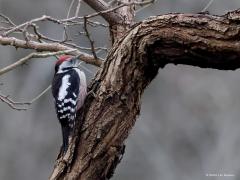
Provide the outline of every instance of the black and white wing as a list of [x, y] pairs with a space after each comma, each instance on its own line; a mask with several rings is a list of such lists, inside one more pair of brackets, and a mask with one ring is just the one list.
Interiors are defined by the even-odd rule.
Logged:
[[76, 115], [78, 98], [80, 82], [80, 79], [76, 70], [72, 69], [73, 70], [69, 70], [65, 73], [63, 73], [55, 74], [52, 85], [52, 93], [54, 97], [55, 101], [55, 106], [57, 114], [57, 116], [62, 126], [67, 126], [71, 128], [73, 128], [75, 124], [75, 119]]

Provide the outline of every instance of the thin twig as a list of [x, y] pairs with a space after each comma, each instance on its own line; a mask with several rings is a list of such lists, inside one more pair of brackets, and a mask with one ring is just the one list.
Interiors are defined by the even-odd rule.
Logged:
[[104, 45], [104, 46], [100, 48], [96, 48], [95, 46], [96, 51], [97, 49], [96, 54], [98, 54], [103, 51], [108, 52], [108, 50], [107, 45]]
[[0, 100], [5, 103], [13, 109], [16, 110], [20, 110], [18, 111], [23, 110], [27, 110], [27, 108], [25, 107], [18, 107], [15, 105], [29, 105], [29, 103], [27, 102], [16, 102], [9, 98], [11, 97], [7, 96], [6, 96], [2, 94], [0, 94]]
[[12, 26], [17, 26], [15, 24], [10, 18], [3, 14], [0, 14], [0, 18], [1, 17], [5, 20]]
[[[145, 0], [147, 1], [143, 1], [141, 2], [135, 1], [127, 3], [123, 3], [117, 6], [103, 11], [99, 11], [95, 13], [90, 14], [85, 16], [79, 17], [75, 17], [64, 19], [59, 20], [62, 22], [66, 22], [78, 19], [85, 19], [85, 18], [87, 19], [95, 17], [101, 15], [116, 11], [116, 10], [126, 6], [137, 5], [145, 5], [151, 3], [152, 3], [153, 0]], [[118, 23], [120, 23], [119, 21]]]
[[98, 59], [95, 51], [94, 42], [91, 38], [90, 34], [87, 27], [87, 18], [84, 18], [84, 24], [83, 28], [84, 28], [86, 34], [85, 34], [88, 39], [89, 40], [92, 52], [93, 55], [95, 59]]
[[75, 17], [78, 17], [81, 5], [81, 1], [83, 0], [78, 0], [78, 4], [76, 8], [75, 15]]
[[[3, 33], [3, 36], [7, 36], [12, 33], [17, 31], [20, 30], [25, 27], [26, 28], [28, 28], [24, 26], [29, 26], [34, 23], [47, 20], [58, 24], [68, 25], [64, 23], [71, 22], [72, 20], [79, 19], [88, 19], [96, 16], [101, 15], [112, 12], [116, 10], [125, 6], [136, 5], [145, 5], [151, 3], [152, 3], [153, 0], [148, 0], [141, 2], [135, 1], [127, 3], [123, 3], [118, 6], [102, 11], [97, 12], [86, 16], [81, 17], [75, 16], [71, 18], [67, 17], [66, 19], [59, 20], [54, 18], [50, 16], [43, 15], [42, 17], [39, 17], [23, 23], [19, 25], [15, 26], [11, 29]], [[5, 17], [6, 20], [7, 18], [9, 22], [14, 25], [14, 24], [10, 19]], [[68, 15], [70, 14], [70, 9], [72, 8], [69, 8]], [[71, 1], [73, 2], [75, 0]], [[2, 17], [4, 17], [3, 15]]]
[[63, 36], [63, 40], [60, 42], [64, 42], [68, 41], [67, 27], [67, 25], [65, 25], [64, 28]]
[[[94, 27], [102, 26], [103, 27], [109, 27], [109, 25], [102, 23], [101, 23], [97, 21], [93, 21], [89, 19], [88, 20], [88, 24]], [[84, 22], [73, 20], [68, 20], [70, 21], [66, 21], [68, 22], [67, 26], [68, 26], [83, 25], [84, 23]], [[78, 17], [76, 18], [80, 18], [82, 17]]]
[[[79, 46], [74, 43], [68, 42], [63, 42], [63, 44], [65, 44], [74, 48], [82, 50], [92, 51], [92, 48], [90, 47], [91, 48], [87, 47], [83, 47]], [[93, 49], [98, 50], [102, 50], [107, 51], [107, 48], [103, 47], [96, 47]]]
[[38, 98], [39, 100], [41, 96], [42, 97], [47, 91], [51, 89], [52, 85], [50, 85], [40, 93], [34, 98], [30, 101], [28, 102], [31, 104], [38, 100]]
[[3, 36], [7, 36], [11, 33], [20, 29], [24, 27], [24, 26], [28, 26], [32, 24], [33, 23], [46, 20], [59, 24], [63, 24], [64, 23], [59, 20], [54, 18], [53, 18], [50, 16], [43, 15], [42, 17], [36, 18], [21, 24], [17, 26], [16, 26], [10, 30], [4, 33]]
[[138, 9], [135, 11], [135, 15], [136, 14], [141, 11], [150, 6], [155, 2], [155, 0], [151, 0], [152, 2], [147, 3], [147, 4], [142, 6]]
[[66, 54], [77, 50], [72, 49], [74, 50], [69, 50], [54, 52], [50, 52], [40, 53], [34, 52], [28, 55], [23, 58], [22, 58], [16, 62], [8, 66], [1, 69], [0, 70], [0, 77], [3, 74], [8, 72], [25, 63], [32, 58], [42, 58], [52, 56], [63, 54]]
[[[68, 36], [67, 33], [67, 24], [65, 24], [64, 26], [63, 39], [62, 37], [63, 41], [63, 42], [67, 41]], [[75, 1], [76, 0], [72, 0], [68, 9], [67, 16], [67, 20], [70, 16], [70, 15], [73, 5]]]
[[93, 20], [88, 19], [88, 24], [94, 27], [100, 26], [104, 27], [108, 27], [110, 26], [96, 21], [91, 21]]
[[13, 104], [18, 105], [28, 105], [31, 103], [27, 102], [24, 102], [14, 101], [8, 96], [10, 95], [6, 95], [0, 94], [1, 97], [3, 97], [8, 101]]
[[206, 6], [201, 10], [201, 12], [205, 12], [210, 6], [213, 2], [215, 0], [210, 0]]
[[67, 14], [67, 18], [71, 17], [70, 16], [70, 15], [73, 5], [75, 1], [76, 0], [72, 0], [69, 7]]
[[47, 92], [51, 89], [52, 85], [49, 85], [48, 87], [41, 92], [34, 98], [31, 101], [27, 102], [18, 102], [14, 101], [8, 96], [1, 94], [0, 95], [0, 100], [10, 106], [12, 109], [17, 110], [26, 110], [29, 108], [27, 107], [19, 107], [22, 106], [27, 106], [25, 105], [29, 106], [38, 100]]

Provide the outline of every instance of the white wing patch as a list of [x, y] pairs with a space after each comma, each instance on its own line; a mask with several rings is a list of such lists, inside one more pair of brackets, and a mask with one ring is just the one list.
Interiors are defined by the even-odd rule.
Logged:
[[59, 88], [58, 100], [61, 101], [66, 97], [68, 93], [67, 94], [67, 89], [71, 84], [69, 81], [70, 75], [65, 75], [62, 79], [62, 83], [60, 89]]
[[[71, 98], [67, 99], [63, 99], [65, 100], [63, 101], [62, 106], [66, 103], [70, 102], [74, 105], [76, 105], [76, 101]], [[60, 106], [61, 108], [61, 105]]]

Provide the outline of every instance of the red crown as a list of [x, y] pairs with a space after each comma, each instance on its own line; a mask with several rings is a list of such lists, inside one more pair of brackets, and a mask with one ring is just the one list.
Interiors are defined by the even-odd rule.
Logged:
[[68, 60], [72, 58], [72, 56], [68, 55], [63, 55], [59, 57], [56, 63], [56, 64], [60, 64], [66, 60]]

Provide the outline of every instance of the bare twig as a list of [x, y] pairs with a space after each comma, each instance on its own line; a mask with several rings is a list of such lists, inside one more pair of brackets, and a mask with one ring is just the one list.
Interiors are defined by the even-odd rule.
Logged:
[[4, 27], [0, 27], [0, 31], [7, 31], [11, 29], [11, 28]]
[[100, 48], [96, 47], [95, 48], [96, 51], [97, 49], [96, 54], [98, 54], [103, 51], [108, 52], [108, 50], [107, 45], [104, 45], [104, 46]]
[[46, 40], [46, 41], [59, 43], [63, 44], [65, 43], [61, 40], [53, 39], [44, 35], [38, 31], [38, 28], [35, 24], [31, 24], [31, 25], [33, 28], [33, 30], [36, 35], [37, 36], [33, 36], [40, 42], [42, 42], [42, 40]]
[[67, 18], [71, 17], [70, 16], [70, 15], [73, 5], [75, 1], [76, 0], [72, 0], [69, 7], [67, 14]]
[[[135, 11], [135, 15], [136, 14], [141, 11], [150, 6], [156, 1], [154, 0], [150, 0], [149, 3], [145, 4], [146, 5], [141, 5], [141, 7]], [[150, 1], [151, 1], [151, 2], [150, 3]]]
[[31, 36], [35, 38], [36, 36], [36, 39], [40, 42], [42, 42], [41, 38], [42, 40], [42, 34], [38, 31], [38, 27], [34, 24], [31, 24], [31, 28], [32, 26], [34, 33], [37, 35], [35, 36]]
[[[64, 26], [63, 39], [62, 37], [63, 41], [63, 42], [67, 41], [68, 36], [67, 33], [67, 25], [69, 24], [65, 24]], [[75, 1], [76, 0], [72, 0], [68, 9], [67, 16], [67, 20], [70, 16], [70, 15], [73, 5]]]
[[25, 107], [17, 107], [20, 105], [29, 105], [29, 102], [16, 102], [11, 99], [9, 98], [11, 97], [1, 94], [0, 95], [0, 100], [5, 103], [13, 109], [16, 110], [27, 110], [27, 108]]
[[100, 26], [105, 27], [109, 27], [109, 26], [103, 23], [97, 22], [98, 21], [93, 21], [89, 19], [88, 20], [88, 24], [95, 27]]
[[[121, 4], [115, 7], [111, 8], [109, 6], [106, 2], [104, 2], [101, 0], [83, 0], [98, 12], [86, 16], [83, 18], [90, 18], [101, 15], [107, 20], [110, 24], [115, 23], [119, 24], [124, 23], [124, 20], [119, 14], [115, 13], [116, 10], [126, 6], [137, 5], [145, 5], [149, 4], [153, 2], [153, 0], [146, 0], [141, 2], [137, 1], [128, 2], [122, 3], [121, 1]], [[71, 18], [68, 20], [74, 20], [75, 17]], [[67, 21], [65, 20], [67, 19], [63, 20], [61, 21]], [[79, 17], [77, 18], [81, 18], [83, 17]], [[115, 14], [110, 14], [113, 13]]]
[[210, 0], [206, 6], [201, 10], [201, 12], [205, 12], [210, 6], [213, 2], [215, 0]]
[[42, 17], [36, 18], [26, 22], [17, 26], [16, 26], [10, 30], [4, 33], [3, 36], [7, 36], [13, 32], [18, 30], [24, 27], [24, 26], [28, 26], [36, 22], [47, 20], [58, 24], [64, 24], [64, 23], [57, 19], [53, 18], [50, 16], [43, 15]]
[[[128, 3], [123, 3], [116, 7], [108, 9], [104, 11], [100, 11], [83, 17], [77, 17], [80, 9], [81, 0], [78, 0], [78, 2], [74, 17], [69, 18], [71, 11], [75, 2], [75, 0], [72, 0], [68, 12], [67, 19], [59, 20], [50, 16], [43, 15], [42, 17], [36, 18], [16, 26], [8, 17], [4, 15], [0, 15], [2, 18], [12, 26], [11, 29], [6, 29], [6, 32], [3, 33], [3, 36], [0, 36], [0, 43], [3, 45], [11, 45], [17, 48], [19, 47], [23, 48], [34, 49], [37, 51], [57, 51], [74, 50], [70, 47], [86, 50], [92, 50], [93, 57], [85, 53], [78, 51], [71, 52], [72, 55], [81, 55], [80, 58], [84, 61], [88, 63], [100, 66], [101, 60], [97, 57], [96, 53], [96, 49], [102, 49], [94, 47], [94, 42], [91, 38], [90, 34], [86, 25], [97, 26], [99, 25], [107, 27], [104, 24], [97, 22], [89, 20], [89, 19], [98, 15], [102, 15], [106, 13], [114, 12], [117, 9], [126, 6], [134, 4], [146, 4], [148, 1], [141, 2], [135, 1]], [[89, 40], [90, 44], [90, 48], [81, 47], [74, 44], [66, 41], [66, 39], [63, 41], [52, 39], [45, 36], [38, 31], [38, 28], [36, 24], [34, 24], [41, 21], [50, 21], [58, 24], [67, 26], [72, 20], [72, 23], [82, 23], [84, 27], [85, 34]], [[11, 65], [1, 70], [0, 69], [0, 74], [7, 72], [16, 66], [25, 62], [25, 60], [32, 57], [37, 54], [30, 54], [30, 55]], [[13, 32], [20, 32], [23, 34], [25, 41], [18, 39], [14, 37], [6, 37]], [[33, 27], [34, 34], [29, 33], [28, 30], [29, 26]], [[42, 41], [41, 39], [50, 41], [56, 43], [47, 43]], [[73, 20], [79, 20], [81, 19], [85, 22], [73, 22]], [[66, 34], [65, 30], [65, 37], [67, 37]], [[101, 1], [102, 3], [105, 1]]]
[[[102, 26], [103, 27], [109, 27], [109, 25], [102, 23], [101, 23], [97, 21], [93, 21], [89, 19], [88, 20], [88, 24], [94, 27]], [[73, 20], [68, 20], [66, 21], [66, 19], [63, 20], [69, 23], [67, 25], [67, 26], [82, 25], [84, 24], [84, 22]], [[76, 18], [79, 19], [84, 17], [74, 17], [72, 18]]]
[[75, 17], [78, 17], [79, 11], [80, 11], [81, 3], [82, 0], [78, 0], [78, 4], [76, 8], [75, 15]]
[[28, 55], [23, 58], [22, 58], [16, 62], [4, 68], [0, 69], [0, 75], [1, 75], [8, 72], [25, 63], [32, 58], [42, 58], [52, 56], [63, 54], [67, 54], [71, 52], [76, 51], [76, 50], [72, 49], [74, 50], [69, 50], [54, 52], [50, 52], [40, 53], [34, 52]]
[[[68, 50], [72, 50], [73, 49], [69, 47], [61, 44], [59, 43], [41, 43], [33, 41], [30, 40], [27, 44], [26, 41], [22, 40], [12, 37], [6, 37], [0, 36], [0, 44], [5, 45], [10, 45], [15, 47], [18, 48], [33, 49], [37, 51], [48, 51], [52, 52]], [[83, 61], [89, 64], [95, 65], [96, 66], [100, 66], [103, 60], [104, 59], [97, 58], [99, 59], [96, 59], [92, 56], [86, 53], [81, 52], [77, 50], [68, 54], [73, 55], [75, 55], [73, 56], [79, 55], [79, 58]]]
[[63, 36], [63, 40], [60, 42], [67, 42], [68, 40], [67, 27], [67, 25], [65, 25], [64, 28]]
[[[125, 3], [123, 4], [122, 4], [118, 6], [105, 10], [96, 12], [97, 13], [93, 13], [82, 17], [74, 17], [66, 19], [63, 19], [60, 21], [65, 22], [66, 22], [77, 19], [91, 18], [101, 15], [107, 14], [111, 12], [113, 12], [118, 9], [123, 7], [126, 6], [132, 5], [134, 3]], [[120, 24], [122, 21], [119, 21]]]
[[48, 87], [41, 92], [34, 98], [31, 101], [27, 102], [20, 102], [14, 101], [8, 96], [1, 94], [0, 95], [0, 100], [10, 106], [12, 109], [17, 110], [26, 110], [29, 108], [26, 106], [29, 106], [41, 98], [44, 94], [50, 90], [52, 86], [50, 84]]
[[[22, 30], [22, 28], [28, 29], [26, 28], [34, 23], [47, 20], [55, 23], [60, 24], [67, 26], [69, 24], [65, 24], [67, 23], [77, 19], [83, 19], [83, 21], [86, 17], [87, 19], [100, 15], [104, 16], [106, 14], [113, 12], [115, 13], [115, 9], [116, 10], [125, 6], [136, 5], [145, 5], [153, 2], [153, 0], [148, 0], [141, 2], [135, 1], [127, 3], [122, 3], [118, 6], [111, 8], [105, 8], [108, 7], [107, 3], [104, 4], [104, 7], [102, 11], [97, 10], [99, 11], [97, 12], [86, 16], [80, 17], [76, 16], [76, 14], [78, 14], [80, 6], [81, 1], [79, 1], [77, 9], [75, 13], [75, 16], [71, 18], [69, 18], [70, 12], [74, 2], [74, 0], [72, 0], [72, 2], [68, 11], [68, 15], [66, 19], [59, 20], [50, 16], [43, 15], [42, 17], [36, 18], [16, 26], [9, 18], [3, 15], [0, 17], [3, 17], [5, 19], [14, 27], [7, 31], [3, 33], [3, 36], [7, 36], [12, 33], [20, 30], [21, 32]], [[119, 21], [115, 23], [121, 23], [121, 21]], [[101, 23], [98, 23], [98, 25], [101, 25]], [[98, 1], [96, 0], [96, 2], [99, 2], [99, 0]], [[103, 1], [100, 2], [103, 3]], [[95, 24], [97, 24], [96, 22]]]
[[[106, 11], [111, 8], [110, 7], [104, 0], [84, 0], [86, 3], [96, 11], [98, 12], [101, 11]], [[115, 24], [123, 22], [124, 20], [119, 14], [113, 11], [109, 11], [109, 13], [103, 13], [102, 15], [105, 20], [110, 24]]]
[[28, 105], [31, 103], [27, 102], [24, 102], [14, 101], [8, 96], [10, 95], [5, 96], [7, 95], [0, 94], [0, 96], [6, 98], [4, 99], [8, 99], [6, 100], [13, 104], [18, 105]]
[[0, 14], [0, 18], [1, 17], [5, 20], [7, 20], [5, 21], [9, 23], [8, 24], [12, 26], [16, 26], [14, 22], [13, 24], [13, 22], [10, 18], [3, 14]]
[[[91, 46], [90, 48], [88, 47], [82, 47], [70, 42], [63, 42], [63, 44], [65, 44], [74, 48], [82, 50], [91, 51], [92, 50]], [[107, 48], [105, 47], [96, 47], [93, 49], [97, 50], [102, 50], [107, 51]]]
[[94, 46], [94, 42], [91, 38], [90, 34], [87, 27], [87, 18], [84, 18], [84, 27], [83, 25], [86, 34], [85, 34], [88, 39], [90, 43], [92, 53], [95, 59], [98, 59], [96, 54]]
[[47, 91], [51, 89], [52, 85], [50, 85], [40, 93], [34, 98], [30, 101], [29, 100], [29, 104], [32, 104], [33, 103], [42, 97]]
[[[84, 24], [84, 22], [78, 22], [76, 21], [71, 24], [67, 24], [72, 21], [71, 20], [63, 22], [64, 21], [58, 20], [49, 16], [41, 16], [43, 17], [33, 19], [33, 20], [28, 21], [17, 26], [16, 26], [9, 28], [11, 29], [7, 28], [2, 29], [7, 31], [3, 33], [3, 37], [10, 34], [14, 32], [21, 32], [26, 42], [25, 42], [27, 46], [30, 45], [36, 40], [41, 43], [45, 43], [41, 40], [46, 40], [51, 42], [55, 42], [60, 44], [64, 44], [71, 47], [80, 49], [81, 50], [85, 50], [89, 49], [91, 50], [94, 48], [86, 48], [78, 46], [76, 44], [68, 42], [67, 30], [66, 29], [68, 25], [79, 24], [85, 25]], [[46, 36], [39, 32], [38, 27], [35, 23], [41, 21], [43, 21], [46, 20], [54, 21], [56, 23], [65, 25], [64, 26], [64, 36], [63, 34], [64, 40], [58, 40], [50, 38]], [[107, 26], [99, 22], [93, 21], [88, 20], [87, 23], [88, 24], [92, 26], [100, 26], [107, 27]], [[30, 25], [33, 29], [34, 34], [32, 34], [27, 31], [29, 27]], [[68, 16], [70, 16], [70, 10], [72, 7], [74, 2], [72, 0], [71, 6], [68, 11]], [[9, 23], [10, 21], [13, 26], [15, 24], [8, 18], [4, 16], [3, 15], [4, 19], [8, 19]], [[34, 40], [32, 41], [30, 43], [30, 40]], [[75, 11], [79, 11], [79, 8], [78, 10]], [[97, 57], [95, 56], [94, 56], [95, 58]], [[30, 47], [25, 47], [28, 48]]]

